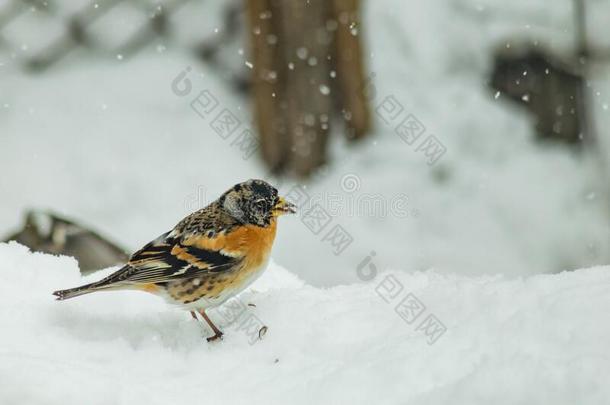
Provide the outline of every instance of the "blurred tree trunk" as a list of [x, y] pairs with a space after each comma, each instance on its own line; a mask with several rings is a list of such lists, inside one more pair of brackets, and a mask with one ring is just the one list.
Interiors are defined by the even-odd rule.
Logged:
[[368, 98], [364, 97], [365, 79], [363, 55], [359, 32], [361, 24], [359, 14], [359, 6], [360, 0], [333, 0], [334, 14], [339, 23], [336, 35], [336, 50], [335, 61], [339, 91], [341, 95], [340, 99], [342, 111], [346, 125], [348, 139], [358, 139], [364, 137], [370, 129], [370, 115], [367, 102]]
[[339, 116], [344, 120], [348, 139], [353, 140], [361, 138], [370, 130], [370, 114], [364, 93], [364, 71], [359, 30], [359, 0], [247, 0], [253, 68], [253, 95], [255, 119], [261, 141], [263, 158], [274, 172], [292, 172], [305, 177], [326, 161], [326, 147], [330, 125], [334, 117]]

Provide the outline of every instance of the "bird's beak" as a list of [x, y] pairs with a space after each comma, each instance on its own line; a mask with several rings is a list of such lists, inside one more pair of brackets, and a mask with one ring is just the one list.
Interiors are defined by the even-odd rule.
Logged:
[[296, 207], [295, 205], [291, 203], [286, 201], [283, 197], [280, 197], [273, 209], [274, 214], [278, 215], [277, 216], [286, 214], [291, 213], [296, 213]]

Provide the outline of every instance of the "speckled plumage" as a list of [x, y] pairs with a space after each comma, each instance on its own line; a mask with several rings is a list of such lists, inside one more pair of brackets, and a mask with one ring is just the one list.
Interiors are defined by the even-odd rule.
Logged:
[[192, 311], [197, 310], [211, 326], [218, 338], [221, 334], [205, 314], [205, 309], [217, 306], [243, 290], [257, 278], [265, 269], [276, 233], [277, 217], [288, 212], [294, 212], [294, 206], [278, 196], [277, 190], [262, 180], [251, 180], [236, 185], [208, 206], [191, 214], [178, 223], [172, 230], [158, 237], [133, 254], [125, 265], [120, 270], [97, 282], [72, 289], [53, 292], [59, 301], [96, 291], [126, 289], [146, 291], [160, 296], [170, 303], [181, 306]]

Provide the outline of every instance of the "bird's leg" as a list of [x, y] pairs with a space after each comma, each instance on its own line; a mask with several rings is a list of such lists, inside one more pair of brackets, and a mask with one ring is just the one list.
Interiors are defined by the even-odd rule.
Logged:
[[198, 311], [212, 329], [214, 331], [215, 335], [206, 339], [208, 342], [216, 340], [220, 338], [222, 338], [223, 334], [213, 323], [210, 319], [205, 312], [203, 309]]
[[190, 313], [193, 319], [198, 320], [198, 319], [195, 312], [194, 311], [190, 311]]

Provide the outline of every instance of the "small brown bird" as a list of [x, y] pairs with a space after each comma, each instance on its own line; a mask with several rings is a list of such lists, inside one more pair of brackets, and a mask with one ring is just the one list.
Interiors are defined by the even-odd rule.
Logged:
[[287, 213], [296, 213], [296, 207], [278, 196], [278, 190], [263, 180], [250, 180], [236, 185], [206, 207], [186, 217], [170, 231], [160, 236], [133, 254], [121, 269], [99, 281], [76, 288], [53, 292], [59, 301], [97, 291], [122, 290], [142, 290], [162, 297], [168, 302], [188, 310], [196, 320], [196, 310], [215, 332], [207, 341], [222, 337], [222, 333], [212, 322], [204, 310], [220, 305], [242, 291], [260, 276], [266, 267], [276, 233], [277, 217]]

